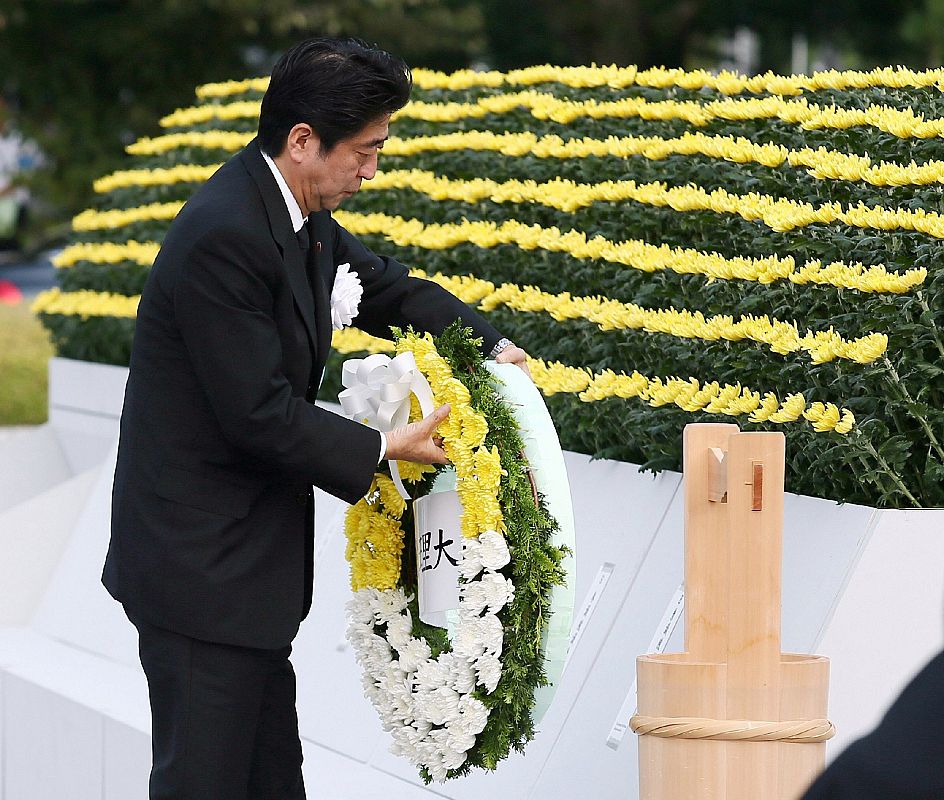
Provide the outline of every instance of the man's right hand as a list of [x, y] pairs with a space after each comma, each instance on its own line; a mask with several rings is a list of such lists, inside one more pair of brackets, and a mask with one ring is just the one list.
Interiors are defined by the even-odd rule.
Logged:
[[387, 443], [384, 459], [410, 461], [425, 464], [444, 464], [450, 462], [442, 447], [442, 439], [434, 434], [441, 421], [445, 420], [451, 410], [448, 403], [438, 408], [428, 417], [392, 430], [385, 434]]

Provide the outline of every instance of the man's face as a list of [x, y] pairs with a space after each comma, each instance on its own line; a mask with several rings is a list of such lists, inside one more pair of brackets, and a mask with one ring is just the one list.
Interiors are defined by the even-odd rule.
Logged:
[[341, 140], [326, 154], [322, 154], [317, 139], [304, 158], [301, 171], [302, 183], [301, 189], [308, 212], [337, 209], [340, 203], [358, 191], [363, 181], [372, 179], [377, 170], [379, 152], [388, 136], [389, 114], [369, 124], [352, 136]]

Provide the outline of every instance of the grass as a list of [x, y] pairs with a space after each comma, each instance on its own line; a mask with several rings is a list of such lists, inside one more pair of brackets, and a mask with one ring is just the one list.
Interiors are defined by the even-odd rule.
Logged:
[[54, 353], [47, 333], [38, 320], [29, 310], [29, 301], [25, 300], [17, 305], [0, 305], [0, 425], [16, 425], [39, 424], [47, 420], [47, 361]]

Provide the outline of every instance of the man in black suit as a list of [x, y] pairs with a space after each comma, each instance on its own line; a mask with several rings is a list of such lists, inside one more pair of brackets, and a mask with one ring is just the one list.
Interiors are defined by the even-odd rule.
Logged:
[[389, 336], [388, 325], [409, 326], [438, 333], [459, 317], [483, 339], [485, 353], [525, 368], [525, 355], [471, 309], [433, 283], [411, 278], [397, 261], [373, 254], [333, 220], [330, 212], [374, 175], [392, 112], [406, 104], [411, 85], [410, 71], [400, 59], [355, 40], [315, 39], [292, 48], [276, 65], [261, 107], [258, 138], [227, 163], [191, 198], [169, 229], [141, 297], [123, 411], [113, 497], [112, 535], [102, 580], [138, 629], [141, 661], [149, 682], [153, 737], [152, 800], [294, 800], [305, 797], [295, 703], [295, 678], [289, 658], [292, 641], [312, 602], [314, 485], [352, 504], [367, 492], [377, 465], [384, 457], [438, 464], [446, 460], [434, 430], [450, 410], [443, 406], [427, 419], [383, 434], [313, 405], [331, 339], [330, 294], [338, 264], [348, 262], [364, 288], [354, 324], [369, 333]]

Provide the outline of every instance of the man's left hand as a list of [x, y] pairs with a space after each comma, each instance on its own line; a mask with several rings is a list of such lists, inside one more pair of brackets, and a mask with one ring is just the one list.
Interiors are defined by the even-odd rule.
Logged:
[[512, 345], [501, 351], [495, 358], [496, 363], [511, 363], [517, 365], [531, 379], [531, 375], [527, 364], [528, 355], [522, 348]]

